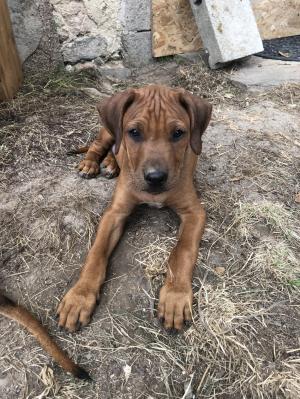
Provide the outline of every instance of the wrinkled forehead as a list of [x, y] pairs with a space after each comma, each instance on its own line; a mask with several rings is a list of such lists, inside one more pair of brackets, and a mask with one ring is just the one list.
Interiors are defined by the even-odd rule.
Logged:
[[188, 128], [189, 124], [189, 118], [187, 113], [179, 101], [179, 93], [166, 87], [156, 86], [152, 86], [136, 90], [136, 95], [134, 101], [124, 116], [124, 125], [135, 128], [138, 127], [152, 127], [166, 129], [168, 130], [172, 128]]

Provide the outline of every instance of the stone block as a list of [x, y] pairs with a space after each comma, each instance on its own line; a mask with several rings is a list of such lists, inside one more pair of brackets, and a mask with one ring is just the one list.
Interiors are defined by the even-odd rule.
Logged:
[[129, 32], [126, 34], [124, 34], [122, 39], [124, 48], [124, 60], [127, 65], [135, 67], [139, 66], [146, 65], [152, 62], [153, 58], [152, 57], [152, 43], [151, 32]]
[[142, 31], [151, 30], [151, 0], [142, 0], [138, 1], [134, 0], [126, 0], [125, 5], [125, 14], [124, 27], [128, 32], [133, 31], [137, 32]]
[[[91, 38], [98, 38], [98, 42], [100, 46], [99, 54], [92, 51], [93, 58], [102, 57], [103, 53], [102, 50], [104, 41], [107, 43], [105, 59], [111, 59], [120, 58], [119, 54], [121, 50], [121, 34], [122, 30], [120, 18], [120, 8], [121, 0], [48, 0], [53, 6], [53, 13], [59, 36], [64, 57], [67, 62], [76, 62], [80, 60], [90, 59], [91, 47], [94, 47], [95, 39], [90, 43]], [[88, 55], [85, 54], [84, 47], [80, 44], [84, 43], [83, 38], [87, 40], [88, 48]], [[78, 53], [82, 50], [82, 56]], [[78, 49], [75, 48], [78, 43]], [[69, 60], [70, 57], [73, 61]]]
[[200, 1], [190, 0], [191, 5], [201, 37], [205, 46], [209, 53], [209, 64], [212, 68], [216, 68], [227, 62], [245, 57], [254, 54], [263, 50], [263, 46], [252, 9], [249, 0], [217, 0], [206, 0]]
[[106, 39], [103, 36], [99, 35], [97, 36], [89, 36], [81, 37], [77, 38], [71, 42], [64, 43], [62, 46], [62, 50], [63, 56], [65, 62], [74, 63], [78, 62], [82, 60], [92, 60], [98, 57], [106, 57], [108, 52]]

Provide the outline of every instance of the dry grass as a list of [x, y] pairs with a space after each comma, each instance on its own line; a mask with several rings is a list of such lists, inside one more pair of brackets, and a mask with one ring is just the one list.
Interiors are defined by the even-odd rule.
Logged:
[[284, 107], [286, 107], [290, 110], [294, 110], [298, 113], [300, 109], [300, 85], [295, 83], [286, 83], [279, 87], [273, 88], [270, 92], [264, 93], [260, 96], [262, 97], [270, 99], [274, 102]]
[[170, 252], [172, 248], [176, 243], [175, 237], [159, 236], [152, 242], [147, 246], [140, 250], [135, 253], [135, 260], [144, 268], [146, 275], [150, 278], [160, 276], [165, 274], [167, 270], [167, 263]]
[[[193, 393], [202, 398], [237, 397], [270, 398], [283, 396], [289, 398], [296, 398], [296, 393], [300, 386], [300, 370], [298, 366], [297, 347], [286, 347], [284, 353], [276, 354], [276, 347], [281, 345], [267, 330], [272, 328], [272, 320], [280, 320], [280, 315], [292, 306], [299, 310], [299, 306], [296, 302], [297, 291], [290, 290], [290, 283], [299, 277], [299, 270], [298, 246], [295, 254], [290, 244], [298, 239], [293, 221], [293, 215], [277, 204], [264, 203], [255, 205], [245, 204], [241, 205], [236, 209], [232, 225], [221, 239], [225, 242], [239, 236], [244, 245], [248, 245], [247, 258], [242, 266], [238, 261], [234, 269], [222, 276], [218, 276], [209, 283], [206, 277], [214, 272], [206, 268], [201, 259], [198, 260], [198, 267], [208, 270], [202, 279], [194, 278], [194, 318], [192, 327], [186, 331], [183, 338], [178, 338], [175, 354], [174, 348], [170, 351], [170, 341], [150, 326], [145, 329], [155, 337], [155, 343], [144, 342], [145, 350], [158, 357], [161, 364], [167, 359], [170, 367], [175, 364], [193, 379]], [[154, 286], [158, 276], [165, 272], [168, 254], [175, 241], [173, 237], [158, 236], [156, 241], [145, 247], [136, 254], [137, 261], [144, 266], [149, 277], [154, 279]], [[258, 222], [263, 222], [272, 229], [273, 242], [263, 240], [255, 249], [250, 242], [250, 232]], [[276, 369], [271, 372], [274, 359], [266, 359], [266, 350], [264, 341], [269, 341], [270, 351], [274, 350], [273, 354], [276, 359]], [[280, 229], [280, 242], [276, 240]], [[237, 259], [231, 259], [233, 265]]]
[[292, 285], [297, 285], [297, 281], [300, 281], [300, 263], [299, 259], [292, 249], [288, 246], [286, 242], [282, 241], [277, 241], [266, 241], [261, 244], [261, 246], [256, 249], [256, 253], [253, 259], [254, 266], [259, 270], [263, 270], [268, 269], [273, 274], [275, 278]]
[[300, 108], [300, 85], [295, 83], [288, 83], [260, 93], [252, 94], [233, 85], [230, 80], [231, 69], [225, 70], [210, 70], [203, 64], [200, 63], [195, 65], [181, 66], [174, 81], [175, 86], [182, 86], [193, 93], [207, 99], [210, 102], [215, 105], [223, 104], [232, 105], [244, 108], [255, 102], [266, 100], [270, 100], [277, 104], [287, 108], [291, 111], [299, 112]]
[[215, 105], [225, 102], [229, 104], [243, 101], [247, 101], [245, 94], [231, 83], [227, 75], [224, 71], [220, 70], [213, 71], [209, 69], [203, 64], [196, 64], [198, 65], [187, 66], [183, 66], [179, 68], [177, 77], [174, 82], [176, 86], [180, 86], [185, 88], [195, 94], [207, 99], [211, 103]]
[[34, 76], [27, 80], [15, 99], [11, 101], [0, 105], [0, 165], [1, 169], [14, 167], [14, 172], [30, 164], [32, 168], [38, 168], [38, 163], [42, 161], [52, 165], [58, 166], [62, 165], [67, 151], [73, 146], [84, 145], [92, 139], [98, 128], [98, 117], [95, 108], [95, 102], [83, 93], [79, 88], [89, 85], [95, 86], [101, 90], [101, 81], [94, 79], [87, 74], [83, 75], [72, 75], [61, 72], [47, 77]]
[[235, 222], [239, 224], [239, 230], [242, 236], [247, 240], [252, 235], [251, 231], [253, 231], [255, 224], [260, 222], [271, 229], [275, 236], [281, 236], [289, 242], [294, 242], [296, 246], [300, 244], [300, 225], [299, 221], [300, 213], [298, 209], [290, 210], [286, 209], [283, 204], [278, 203], [274, 203], [267, 201], [252, 203], [245, 203], [239, 204], [239, 208], [237, 213]]
[[[144, 208], [129, 224], [122, 246], [117, 250], [114, 271], [105, 287], [105, 296], [91, 324], [80, 333], [72, 335], [58, 330], [54, 317], [55, 306], [77, 274], [93, 238], [98, 220], [111, 195], [115, 183], [101, 178], [84, 182], [74, 175], [73, 166], [77, 158], [65, 161], [64, 153], [69, 147], [87, 142], [97, 129], [97, 116], [94, 110], [94, 101], [78, 93], [78, 86], [87, 83], [54, 76], [40, 86], [29, 84], [13, 103], [1, 105], [2, 187], [8, 191], [1, 193], [1, 285], [41, 318], [61, 345], [93, 375], [94, 383], [83, 384], [62, 373], [58, 368], [44, 367], [52, 361], [22, 329], [5, 320], [0, 320], [0, 363], [4, 376], [9, 375], [11, 379], [5, 392], [7, 398], [71, 398], [156, 398], [226, 398], [297, 399], [300, 388], [299, 347], [299, 234], [299, 206], [292, 201], [298, 188], [294, 151], [296, 147], [293, 129], [285, 129], [286, 140], [279, 140], [277, 135], [262, 136], [258, 128], [251, 131], [237, 130], [235, 144], [224, 149], [216, 138], [205, 146], [201, 169], [197, 172], [196, 183], [208, 212], [208, 221], [193, 281], [194, 301], [192, 326], [177, 336], [169, 336], [155, 319], [155, 307], [158, 289], [163, 279], [169, 253], [176, 242], [176, 222], [174, 216], [162, 210], [149, 214]], [[181, 83], [192, 91], [199, 92], [219, 105], [221, 129], [229, 129], [222, 113], [228, 104], [241, 110], [237, 100], [240, 93], [230, 86], [224, 74], [204, 71], [199, 67], [182, 67], [185, 71]], [[287, 106], [299, 100], [290, 87], [278, 92], [278, 101]], [[140, 280], [146, 274], [151, 288], [140, 286]], [[101, 88], [101, 83], [89, 76], [89, 84]], [[272, 154], [265, 143], [280, 149]], [[223, 267], [225, 272], [218, 273], [217, 265]], [[245, 121], [249, 116], [247, 110], [243, 110]]]

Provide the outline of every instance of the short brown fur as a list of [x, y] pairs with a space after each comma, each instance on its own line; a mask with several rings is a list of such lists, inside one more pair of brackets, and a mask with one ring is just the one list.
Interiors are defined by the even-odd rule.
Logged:
[[[193, 176], [198, 156], [201, 151], [202, 142], [201, 137], [209, 122], [211, 115], [211, 104], [181, 89], [173, 89], [162, 86], [149, 86], [141, 89], [131, 89], [113, 96], [97, 107], [104, 126], [96, 139], [91, 145], [79, 167], [81, 175], [85, 177], [93, 177], [100, 172], [100, 164], [103, 160], [107, 163], [117, 162], [120, 172], [111, 204], [102, 217], [93, 246], [89, 252], [78, 281], [69, 291], [60, 303], [58, 310], [60, 326], [73, 332], [80, 324], [85, 325], [89, 322], [105, 278], [108, 260], [120, 237], [127, 217], [138, 204], [145, 203], [170, 207], [177, 212], [181, 220], [178, 243], [170, 254], [166, 281], [161, 289], [158, 308], [158, 317], [162, 319], [166, 328], [181, 329], [185, 321], [191, 321], [192, 298], [193, 296], [191, 283], [193, 270], [197, 257], [199, 245], [205, 227], [205, 212], [197, 196], [193, 182]], [[154, 179], [154, 173], [164, 173], [165, 183], [158, 188], [146, 181], [148, 177]], [[115, 160], [112, 156], [111, 150], [115, 151]], [[110, 162], [105, 158], [109, 152]]]
[[64, 353], [49, 335], [46, 329], [42, 326], [40, 322], [33, 317], [26, 309], [21, 306], [16, 304], [5, 295], [0, 292], [0, 314], [19, 323], [29, 331], [38, 341], [46, 352], [52, 356], [59, 365], [66, 371], [71, 373], [78, 378], [89, 379], [87, 372], [81, 368], [70, 359], [67, 354]]

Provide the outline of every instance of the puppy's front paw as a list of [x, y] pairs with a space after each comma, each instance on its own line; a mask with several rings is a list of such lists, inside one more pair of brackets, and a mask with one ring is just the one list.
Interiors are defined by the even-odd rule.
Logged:
[[175, 328], [177, 330], [181, 330], [184, 323], [188, 323], [191, 321], [192, 317], [191, 313], [193, 296], [192, 289], [190, 285], [182, 286], [178, 286], [168, 283], [167, 283], [161, 288], [158, 309], [158, 318], [164, 321], [164, 328], [169, 329]]
[[81, 177], [89, 179], [90, 178], [92, 178], [98, 175], [100, 172], [99, 164], [95, 161], [89, 160], [84, 160], [86, 159], [82, 160], [78, 166], [79, 174]]
[[115, 158], [113, 154], [110, 152], [106, 157], [101, 164], [101, 172], [106, 178], [111, 179], [118, 176], [120, 171], [119, 167]]
[[84, 287], [75, 285], [74, 287], [69, 290], [59, 305], [57, 312], [59, 316], [59, 326], [68, 330], [72, 332], [76, 331], [81, 325], [86, 326], [89, 322], [93, 311], [96, 305], [97, 298], [97, 294]]

